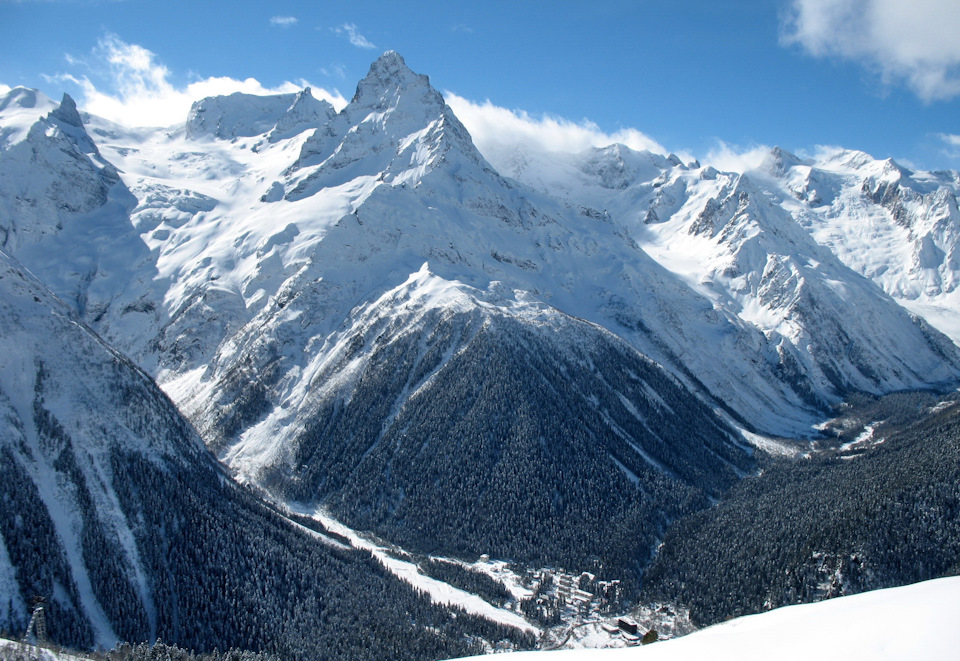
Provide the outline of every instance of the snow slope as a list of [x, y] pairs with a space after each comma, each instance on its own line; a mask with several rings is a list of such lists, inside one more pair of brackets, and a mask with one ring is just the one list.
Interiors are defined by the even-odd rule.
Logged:
[[955, 659], [960, 645], [960, 634], [955, 625], [960, 613], [960, 577], [949, 577], [911, 585], [838, 598], [813, 604], [784, 607], [770, 612], [740, 618], [699, 631], [687, 636], [642, 647], [613, 650], [582, 650], [518, 653], [509, 657], [518, 661], [624, 661], [631, 659], [674, 661], [709, 659], [737, 661], [767, 660], [773, 658], [790, 661], [870, 659], [874, 661], [898, 661], [911, 658], [944, 661]]
[[[871, 242], [868, 248], [850, 247], [836, 255], [822, 233], [808, 232], [822, 195], [807, 187], [801, 196], [795, 180], [803, 162], [782, 150], [774, 150], [763, 167], [748, 173], [721, 173], [709, 166], [685, 165], [675, 158], [635, 152], [619, 144], [606, 148], [513, 166], [513, 173], [520, 180], [573, 203], [601, 208], [626, 224], [633, 239], [658, 262], [728, 313], [761, 331], [777, 355], [779, 373], [808, 404], [834, 400], [835, 394], [853, 390], [872, 392], [914, 388], [922, 384], [952, 381], [958, 352], [949, 340], [908, 314], [860, 270], [847, 264], [854, 253], [864, 261], [882, 265], [886, 241]], [[956, 197], [946, 187], [935, 194], [945, 210]], [[837, 224], [847, 226], [849, 213], [840, 210]], [[905, 361], [905, 343], [917, 347]], [[868, 200], [875, 215], [884, 211]]]

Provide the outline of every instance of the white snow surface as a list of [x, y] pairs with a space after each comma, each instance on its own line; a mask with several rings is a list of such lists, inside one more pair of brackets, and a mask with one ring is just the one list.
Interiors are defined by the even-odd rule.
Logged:
[[518, 613], [494, 606], [476, 595], [457, 588], [421, 573], [415, 563], [399, 559], [388, 552], [387, 548], [377, 544], [344, 525], [332, 517], [321, 508], [309, 512], [301, 510], [301, 514], [307, 514], [322, 523], [327, 530], [347, 538], [354, 548], [368, 551], [392, 573], [401, 580], [424, 593], [436, 604], [460, 607], [468, 613], [482, 617], [491, 621], [532, 633], [539, 633], [540, 629], [529, 622]]
[[87, 661], [89, 657], [75, 655], [62, 651], [29, 645], [25, 646], [16, 641], [0, 638], [0, 659], [30, 659], [33, 661]]
[[611, 650], [570, 650], [551, 652], [518, 652], [508, 658], [517, 661], [693, 661], [708, 659], [719, 661], [765, 661], [772, 659], [787, 661], [849, 661], [854, 658], [875, 661], [901, 661], [905, 659], [923, 659], [927, 661], [954, 661], [960, 646], [960, 630], [956, 626], [960, 613], [960, 577], [950, 577], [894, 588], [837, 598], [818, 603], [785, 607], [765, 613], [738, 618], [682, 637], [641, 647]]

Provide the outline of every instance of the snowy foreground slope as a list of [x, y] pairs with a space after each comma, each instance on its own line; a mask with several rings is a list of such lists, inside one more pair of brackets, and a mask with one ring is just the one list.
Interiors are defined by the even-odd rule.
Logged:
[[796, 660], [848, 661], [852, 659], [868, 659], [872, 661], [901, 661], [905, 659], [923, 659], [927, 661], [953, 661], [960, 649], [960, 631], [956, 626], [960, 613], [960, 577], [950, 577], [809, 604], [785, 607], [766, 613], [743, 617], [696, 632], [687, 636], [640, 647], [615, 650], [574, 650], [550, 652], [523, 652], [507, 656], [511, 661], [697, 661], [704, 659], [739, 661]]

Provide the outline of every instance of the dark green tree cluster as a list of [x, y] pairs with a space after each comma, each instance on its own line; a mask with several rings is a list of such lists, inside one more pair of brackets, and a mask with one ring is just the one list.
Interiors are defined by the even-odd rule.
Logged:
[[368, 364], [348, 400], [338, 396], [322, 400], [297, 436], [293, 464], [277, 470], [271, 487], [298, 501], [323, 501], [354, 528], [371, 530], [407, 548], [424, 553], [470, 557], [485, 552], [497, 557], [590, 570], [602, 576], [636, 578], [660, 536], [674, 518], [706, 505], [752, 467], [752, 458], [733, 442], [731, 431], [705, 406], [662, 369], [610, 334], [571, 318], [547, 330], [507, 318], [476, 313], [436, 314], [417, 331], [381, 327], [355, 338], [345, 362], [369, 351]]
[[513, 599], [512, 595], [503, 584], [484, 573], [464, 567], [458, 563], [431, 559], [429, 558], [418, 563], [419, 568], [427, 575], [462, 590], [479, 596], [490, 603], [501, 606], [505, 605]]
[[669, 531], [657, 558], [645, 575], [644, 597], [677, 602], [689, 606], [693, 620], [702, 625], [783, 605], [901, 585], [960, 572], [960, 406], [954, 405], [886, 439], [882, 444], [855, 457], [832, 455], [772, 463], [758, 476], [747, 478], [731, 489], [719, 505], [683, 518]]
[[[38, 363], [32, 420], [4, 419], [12, 435], [0, 440], [0, 535], [16, 574], [21, 598], [44, 597], [50, 642], [83, 649], [99, 642], [89, 618], [90, 600], [82, 598], [77, 584], [81, 573], [114, 635], [135, 645], [158, 638], [198, 654], [233, 648], [288, 659], [441, 659], [481, 652], [481, 640], [521, 647], [534, 645], [529, 635], [466, 614], [439, 607], [395, 578], [367, 553], [325, 545], [229, 479], [174, 407], [143, 374], [116, 355], [99, 364], [98, 384], [107, 384], [96, 429], [69, 430], [48, 407], [45, 398], [73, 381], [61, 382]], [[67, 515], [78, 549], [67, 549], [54, 519]], [[16, 638], [22, 635], [30, 616], [22, 611], [4, 624]], [[36, 445], [26, 441], [28, 424], [36, 430]], [[77, 433], [96, 434], [95, 438], [74, 437]]]
[[[56, 587], [61, 590], [57, 599], [48, 599], [45, 607], [47, 611], [47, 631], [51, 639], [89, 648], [93, 643], [93, 633], [80, 608], [80, 602], [67, 559], [62, 549], [55, 529], [34, 482], [23, 468], [10, 448], [1, 448], [0, 454], [0, 531], [12, 565], [17, 569], [21, 597], [54, 595]], [[30, 615], [25, 610], [19, 618], [7, 624], [15, 634], [26, 629]]]

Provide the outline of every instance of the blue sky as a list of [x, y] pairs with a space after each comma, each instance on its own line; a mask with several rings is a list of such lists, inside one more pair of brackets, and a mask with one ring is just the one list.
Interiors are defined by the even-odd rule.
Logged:
[[960, 168], [960, 3], [955, 0], [634, 0], [463, 2], [353, 0], [349, 2], [174, 0], [0, 0], [0, 85], [36, 87], [56, 99], [66, 90], [84, 107], [143, 118], [163, 106], [159, 99], [213, 91], [286, 89], [305, 84], [348, 98], [373, 59], [388, 48], [400, 52], [413, 70], [428, 74], [436, 88], [457, 95], [459, 113], [487, 115], [488, 121], [474, 124], [496, 130], [496, 111], [509, 111], [544, 140], [567, 144], [566, 130], [595, 141], [630, 134], [635, 144], [710, 160], [734, 159], [759, 147], [778, 145], [796, 152], [813, 152], [817, 145], [841, 145], [927, 169]]

